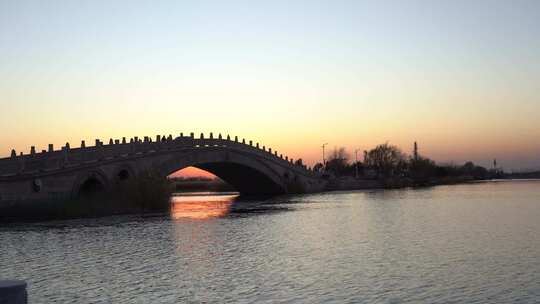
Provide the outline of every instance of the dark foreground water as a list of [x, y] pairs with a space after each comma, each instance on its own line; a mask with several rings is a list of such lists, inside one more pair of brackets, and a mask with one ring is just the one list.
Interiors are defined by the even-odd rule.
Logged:
[[28, 280], [30, 303], [228, 303], [540, 303], [540, 181], [519, 181], [436, 187], [432, 189], [349, 192], [283, 197], [257, 202], [234, 201], [235, 196], [178, 197], [171, 214], [140, 218], [131, 216], [4, 226], [0, 229], [0, 277]]

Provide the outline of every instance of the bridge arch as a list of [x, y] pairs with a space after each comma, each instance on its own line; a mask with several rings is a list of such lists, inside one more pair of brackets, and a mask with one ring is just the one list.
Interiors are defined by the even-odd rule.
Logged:
[[232, 186], [243, 194], [280, 194], [288, 192], [281, 175], [276, 167], [272, 166], [271, 162], [256, 155], [237, 151], [233, 151], [218, 147], [213, 148], [197, 149], [192, 151], [171, 153], [155, 165], [162, 176], [168, 176], [173, 173], [184, 168], [192, 166], [209, 172], [217, 176]]
[[119, 171], [116, 177], [117, 177], [118, 181], [121, 181], [128, 180], [130, 177], [129, 171], [123, 169]]
[[72, 188], [71, 197], [74, 198], [78, 197], [82, 195], [88, 195], [105, 190], [110, 189], [110, 181], [106, 174], [102, 170], [98, 169], [87, 171], [81, 173], [77, 176]]
[[124, 164], [119, 165], [113, 169], [111, 180], [112, 180], [117, 183], [125, 181], [136, 177], [136, 173], [134, 169], [133, 170], [133, 166], [127, 163], [122, 163]]

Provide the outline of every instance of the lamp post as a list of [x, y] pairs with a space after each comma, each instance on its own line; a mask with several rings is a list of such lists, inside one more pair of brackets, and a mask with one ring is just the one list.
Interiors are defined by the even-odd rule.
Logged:
[[323, 164], [324, 168], [326, 166], [325, 155], [325, 146], [329, 144], [328, 143], [324, 143], [322, 146], [322, 152]]
[[356, 149], [355, 152], [355, 175], [357, 180], [359, 177], [358, 160], [358, 151], [362, 150], [360, 149]]

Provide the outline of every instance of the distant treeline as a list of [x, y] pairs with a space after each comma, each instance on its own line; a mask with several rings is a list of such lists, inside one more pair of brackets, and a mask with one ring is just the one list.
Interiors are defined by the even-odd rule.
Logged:
[[197, 177], [177, 177], [169, 179], [172, 184], [176, 192], [195, 192], [204, 191], [223, 192], [236, 191], [233, 187], [219, 178]]
[[504, 174], [505, 179], [506, 178], [513, 179], [540, 179], [540, 171], [535, 171], [533, 172], [520, 172], [508, 173]]
[[496, 178], [504, 178], [504, 172], [499, 169], [493, 169], [489, 170], [470, 161], [462, 165], [450, 164], [439, 164], [425, 156], [419, 154], [416, 143], [415, 142], [413, 155], [408, 155], [396, 146], [386, 143], [379, 145], [368, 151], [364, 151], [363, 161], [350, 161], [350, 156], [345, 148], [337, 148], [333, 150], [325, 164], [319, 163], [314, 166], [314, 170], [321, 172], [328, 176], [329, 178], [336, 177], [354, 176], [363, 179], [372, 179], [392, 181], [407, 185], [416, 185], [458, 182], [468, 180], [478, 180]]

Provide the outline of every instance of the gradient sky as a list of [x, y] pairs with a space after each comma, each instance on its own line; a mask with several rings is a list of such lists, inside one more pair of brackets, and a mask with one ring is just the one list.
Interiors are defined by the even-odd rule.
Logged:
[[79, 145], [81, 138], [93, 143], [95, 138], [103, 139], [185, 132], [222, 132], [258, 141], [296, 159], [302, 156], [310, 165], [321, 158], [320, 144], [365, 149], [387, 141], [410, 151], [416, 139], [421, 153], [441, 162], [472, 160], [486, 166], [495, 158], [506, 169], [540, 168], [540, 1], [218, 1], [0, 1], [0, 156], [8, 156], [11, 148], [28, 153], [31, 144], [42, 150], [49, 143]]

